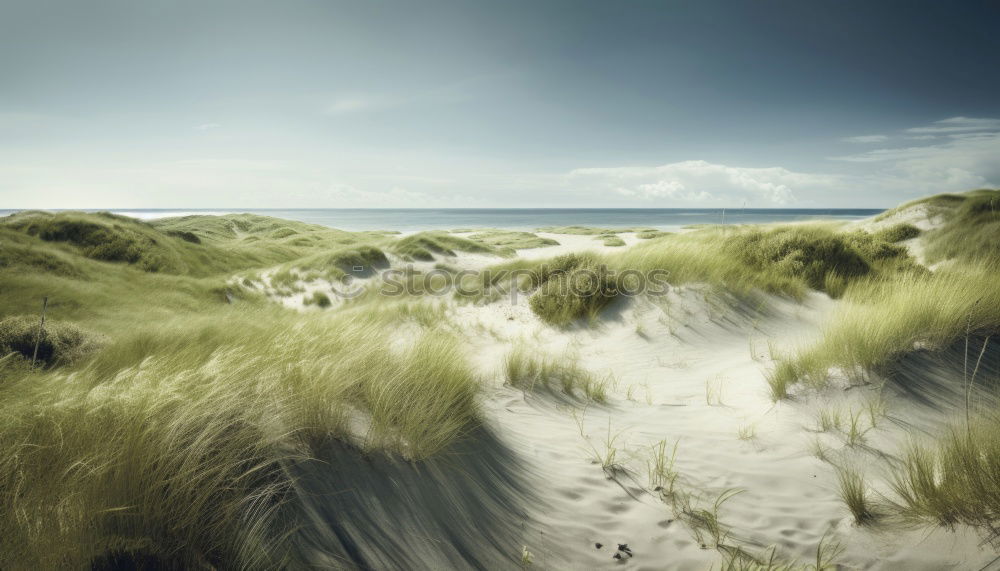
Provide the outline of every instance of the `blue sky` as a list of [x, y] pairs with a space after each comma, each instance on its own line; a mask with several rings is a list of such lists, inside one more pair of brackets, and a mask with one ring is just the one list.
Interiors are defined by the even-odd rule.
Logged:
[[848, 1], [661, 2], [521, 1], [172, 1], [0, 1], [0, 208], [363, 207], [735, 207], [882, 207], [925, 194], [1000, 185], [1000, 74], [995, 70], [1000, 47], [1000, 6], [994, 2]]

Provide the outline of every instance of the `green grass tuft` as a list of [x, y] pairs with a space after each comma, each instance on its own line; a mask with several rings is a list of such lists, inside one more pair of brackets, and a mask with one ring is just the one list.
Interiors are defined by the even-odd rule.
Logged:
[[530, 354], [524, 347], [517, 347], [508, 354], [504, 362], [504, 377], [509, 385], [527, 392], [551, 392], [555, 390], [572, 397], [582, 397], [599, 402], [606, 402], [608, 380], [598, 378], [588, 371], [576, 364], [575, 360], [567, 356], [560, 358], [544, 357]]
[[880, 240], [891, 243], [895, 243], [915, 238], [921, 234], [920, 229], [908, 223], [901, 223], [881, 230], [875, 233], [875, 237]]
[[851, 513], [856, 524], [861, 525], [869, 523], [875, 519], [875, 515], [868, 497], [869, 493], [867, 485], [863, 475], [858, 471], [851, 468], [842, 467], [837, 470], [840, 497]]

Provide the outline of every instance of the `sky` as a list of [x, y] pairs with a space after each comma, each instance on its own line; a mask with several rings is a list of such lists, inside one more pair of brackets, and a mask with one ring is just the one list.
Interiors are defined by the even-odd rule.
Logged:
[[659, 1], [227, 0], [0, 0], [0, 208], [673, 207], [886, 207], [924, 195], [998, 186], [1000, 179], [1000, 4], [994, 1], [850, 0]]

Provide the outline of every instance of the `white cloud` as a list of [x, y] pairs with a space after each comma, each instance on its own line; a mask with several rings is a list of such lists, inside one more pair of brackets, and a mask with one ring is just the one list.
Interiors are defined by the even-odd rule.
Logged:
[[[864, 179], [874, 190], [931, 193], [963, 191], [973, 188], [995, 186], [1000, 180], [1000, 163], [996, 160], [1000, 155], [1000, 120], [954, 118], [934, 123], [934, 125], [946, 125], [955, 132], [939, 131], [943, 136], [918, 139], [932, 141], [927, 144], [892, 148], [881, 148], [847, 156], [831, 157], [831, 160], [870, 165], [871, 171]], [[985, 130], [987, 125], [996, 125], [996, 130], [991, 131]]]
[[659, 201], [674, 205], [719, 205], [739, 203], [745, 200], [757, 206], [787, 205], [796, 202], [795, 191], [827, 189], [836, 181], [835, 177], [795, 172], [779, 167], [758, 168], [736, 167], [699, 160], [692, 160], [656, 166], [588, 168], [575, 169], [569, 173], [571, 183], [577, 188], [594, 188], [645, 201]]
[[394, 99], [383, 95], [358, 93], [339, 96], [327, 105], [324, 111], [326, 115], [341, 115], [366, 112], [393, 107], [400, 103], [399, 99]]
[[1000, 119], [988, 118], [973, 118], [958, 116], [937, 121], [928, 126], [915, 127], [905, 130], [909, 133], [921, 134], [928, 133], [933, 134], [996, 130], [1000, 129]]
[[889, 138], [885, 135], [878, 134], [876, 135], [866, 135], [843, 138], [842, 141], [850, 143], [861, 144], [868, 144], [885, 142]]

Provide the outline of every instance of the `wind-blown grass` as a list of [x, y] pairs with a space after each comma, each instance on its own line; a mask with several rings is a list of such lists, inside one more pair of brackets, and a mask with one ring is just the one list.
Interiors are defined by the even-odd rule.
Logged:
[[615, 268], [644, 270], [659, 269], [669, 271], [671, 283], [702, 282], [720, 286], [739, 294], [753, 289], [800, 297], [809, 289], [825, 291], [835, 297], [841, 295], [848, 283], [879, 275], [896, 273], [905, 269], [918, 271], [904, 249], [861, 232], [842, 232], [834, 225], [817, 223], [782, 226], [764, 229], [749, 227], [712, 227], [683, 234], [668, 235], [637, 245], [612, 261]]
[[959, 199], [953, 199], [948, 202], [950, 208], [940, 207], [943, 225], [925, 233], [926, 254], [928, 261], [956, 260], [967, 263], [984, 262], [994, 264], [1000, 263], [1000, 242], [996, 238], [1000, 233], [1000, 190], [980, 190], [959, 195]]
[[294, 486], [285, 465], [309, 455], [314, 448], [332, 438], [352, 440], [368, 450], [385, 450], [418, 459], [438, 452], [476, 426], [478, 415], [475, 399], [477, 384], [454, 342], [436, 332], [400, 350], [391, 347], [383, 327], [362, 321], [301, 316], [277, 310], [244, 313], [233, 310], [153, 327], [145, 324], [121, 335], [86, 364], [72, 371], [27, 374], [0, 384], [5, 413], [0, 420], [0, 567], [87, 567], [95, 559], [114, 552], [138, 553], [185, 566], [275, 567], [287, 564], [287, 537], [297, 524], [284, 508]]
[[869, 499], [868, 487], [863, 474], [853, 468], [847, 467], [841, 467], [837, 469], [839, 492], [842, 500], [851, 513], [856, 524], [863, 525], [871, 522], [876, 517]]
[[929, 349], [942, 348], [972, 333], [991, 333], [1000, 331], [1000, 288], [996, 287], [1000, 274], [996, 269], [984, 266], [965, 270], [943, 269], [933, 274], [907, 274], [860, 285], [849, 289], [844, 302], [827, 325], [819, 342], [779, 361], [769, 380], [774, 398], [786, 397], [788, 386], [803, 380], [822, 386], [834, 368], [852, 377], [861, 377], [867, 371], [881, 367], [918, 346]]
[[973, 423], [969, 426], [956, 426], [949, 430], [934, 444], [912, 444], [906, 451], [900, 465], [894, 468], [891, 483], [897, 498], [894, 507], [899, 514], [914, 521], [952, 526], [962, 524], [977, 526], [987, 531], [992, 539], [1000, 538], [1000, 418], [992, 416]]

